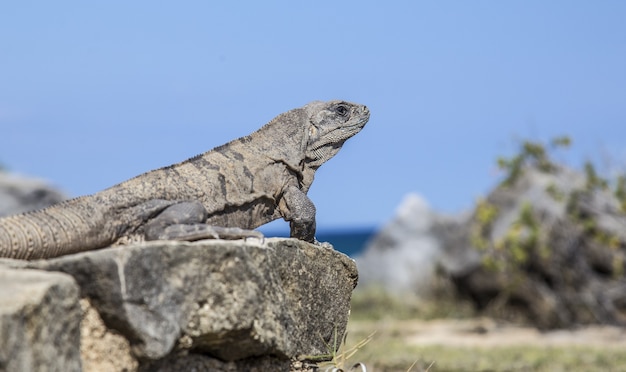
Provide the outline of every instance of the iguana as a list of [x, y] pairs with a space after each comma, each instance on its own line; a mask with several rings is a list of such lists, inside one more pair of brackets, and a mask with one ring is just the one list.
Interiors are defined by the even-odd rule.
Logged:
[[142, 240], [197, 240], [207, 238], [237, 238], [263, 235], [252, 229], [281, 217], [290, 223], [290, 236], [313, 243], [315, 235], [315, 206], [306, 194], [310, 187], [316, 170], [339, 151], [344, 142], [362, 129], [369, 119], [369, 109], [362, 105], [341, 101], [315, 102], [281, 114], [252, 134], [242, 137], [182, 162], [145, 173], [97, 193], [68, 200], [41, 210], [0, 218], [0, 257], [23, 259], [35, 259], [48, 258]]

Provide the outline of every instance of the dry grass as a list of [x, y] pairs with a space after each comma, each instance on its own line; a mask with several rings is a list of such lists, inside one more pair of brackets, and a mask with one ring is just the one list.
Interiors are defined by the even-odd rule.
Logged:
[[[410, 371], [570, 371], [626, 371], [626, 330], [614, 329], [610, 332], [590, 337], [588, 332], [564, 337], [577, 338], [577, 342], [543, 342], [548, 336], [526, 328], [499, 326], [489, 326], [497, 323], [488, 320], [482, 321], [473, 320], [471, 310], [455, 308], [453, 303], [429, 304], [408, 298], [399, 299], [384, 293], [355, 293], [353, 310], [344, 347], [353, 345], [349, 353], [349, 363], [343, 363], [344, 368], [359, 361], [367, 366], [367, 372]], [[440, 331], [447, 324], [457, 325], [447, 336]], [[423, 320], [445, 318], [447, 320], [425, 321]], [[535, 338], [519, 337], [530, 334]], [[483, 336], [491, 341], [481, 342]], [[443, 325], [438, 328], [432, 324]], [[580, 342], [581, 337], [586, 341]]]
[[623, 348], [612, 347], [608, 348], [595, 346], [565, 345], [555, 346], [535, 345], [524, 343], [517, 344], [507, 343], [507, 346], [486, 347], [479, 345], [461, 345], [457, 343], [428, 345], [410, 342], [416, 330], [409, 321], [400, 321], [396, 322], [387, 320], [383, 322], [369, 321], [357, 321], [350, 325], [346, 345], [355, 344], [373, 330], [377, 331], [372, 340], [360, 348], [352, 355], [352, 359], [364, 363], [368, 368], [368, 372], [381, 371], [507, 371], [626, 371], [626, 355]]

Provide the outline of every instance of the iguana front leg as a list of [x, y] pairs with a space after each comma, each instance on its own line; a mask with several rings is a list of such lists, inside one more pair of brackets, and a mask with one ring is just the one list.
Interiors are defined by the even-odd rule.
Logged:
[[290, 223], [290, 237], [310, 242], [315, 242], [316, 221], [315, 220], [316, 209], [313, 203], [304, 192], [295, 186], [291, 185], [286, 188], [279, 203], [279, 209], [284, 219]]
[[209, 214], [201, 203], [196, 201], [188, 201], [179, 203], [169, 206], [148, 222], [145, 227], [145, 240], [167, 240], [190, 241], [205, 239], [237, 239], [249, 237], [263, 238], [263, 234], [257, 231], [231, 227], [212, 226], [205, 223]]

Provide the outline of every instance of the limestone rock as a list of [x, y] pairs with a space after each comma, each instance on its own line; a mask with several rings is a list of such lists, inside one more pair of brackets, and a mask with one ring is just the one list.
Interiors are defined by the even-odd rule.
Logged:
[[50, 186], [43, 181], [38, 179], [20, 176], [0, 171], [0, 216], [10, 215], [43, 208], [59, 202], [65, 200], [66, 196], [56, 189]]
[[60, 273], [51, 273], [35, 270], [11, 269], [0, 265], [0, 371], [81, 371], [81, 365], [79, 345], [80, 335], [79, 329], [80, 317], [80, 308], [78, 302], [78, 288], [75, 282], [70, 276]]
[[138, 361], [132, 356], [128, 340], [114, 330], [107, 328], [96, 309], [92, 306], [88, 299], [85, 298], [80, 301], [82, 311], [80, 351], [84, 372], [117, 371], [136, 371], [138, 368]]
[[203, 354], [226, 362], [271, 356], [278, 364], [296, 358], [329, 354], [328, 348], [335, 336], [343, 334], [348, 320], [350, 296], [357, 280], [356, 264], [350, 258], [334, 250], [293, 239], [269, 238], [262, 242], [250, 239], [246, 241], [154, 242], [81, 253], [49, 260], [28, 262], [28, 267], [63, 272], [72, 275], [80, 287], [82, 297], [88, 297], [108, 327], [115, 330], [128, 339], [134, 356], [142, 361], [172, 358], [173, 353], [188, 353]]

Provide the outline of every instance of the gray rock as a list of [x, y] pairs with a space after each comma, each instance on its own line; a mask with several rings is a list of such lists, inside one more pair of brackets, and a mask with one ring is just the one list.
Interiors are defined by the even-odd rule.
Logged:
[[203, 355], [197, 354], [191, 354], [189, 355], [169, 357], [162, 360], [146, 363], [140, 367], [139, 372], [162, 372], [179, 371], [234, 372], [244, 371], [249, 372], [284, 371], [291, 371], [290, 360], [278, 360], [272, 357], [260, 357], [228, 362], [223, 361]]
[[[482, 310], [491, 315], [529, 322], [541, 328], [569, 327], [580, 324], [600, 323], [626, 326], [626, 281], [622, 278], [626, 268], [626, 215], [620, 208], [620, 203], [611, 191], [598, 187], [588, 187], [586, 178], [583, 174], [556, 165], [551, 171], [544, 171], [528, 166], [513, 184], [499, 186], [487, 196], [486, 201], [496, 212], [492, 222], [481, 223], [477, 212], [468, 224], [465, 250], [480, 252], [484, 265], [479, 264], [465, 273], [450, 273], [460, 293], [464, 293]], [[480, 251], [471, 246], [471, 240], [482, 239]]]
[[561, 220], [566, 218], [566, 204], [564, 200], [560, 200], [549, 193], [547, 189], [552, 188], [560, 193], [564, 199], [577, 190], [584, 188], [585, 178], [582, 174], [566, 168], [558, 168], [553, 172], [544, 172], [534, 168], [527, 168], [519, 179], [509, 187], [498, 187], [487, 196], [487, 201], [497, 207], [498, 215], [491, 230], [491, 238], [495, 240], [500, 239], [508, 232], [512, 224], [517, 220], [524, 205], [530, 205], [537, 211], [555, 220]]
[[78, 301], [78, 288], [74, 280], [68, 275], [60, 273], [51, 273], [35, 270], [11, 269], [0, 265], [0, 371], [81, 371], [81, 365], [79, 344], [80, 336], [79, 326], [80, 322], [80, 307]]
[[107, 328], [99, 314], [91, 304], [87, 298], [83, 298], [80, 302], [82, 312], [81, 327], [81, 358], [84, 372], [117, 371], [136, 371], [139, 365], [137, 360], [132, 356], [128, 340], [114, 330]]
[[24, 177], [0, 171], [0, 216], [4, 216], [21, 213], [46, 207], [66, 199], [65, 195], [56, 189], [50, 186], [43, 181], [38, 179]]
[[156, 360], [181, 351], [205, 354], [226, 361], [267, 356], [282, 360], [329, 354], [328, 346], [336, 336], [344, 333], [348, 318], [351, 293], [357, 282], [357, 267], [350, 258], [334, 250], [293, 239], [269, 238], [263, 242], [251, 241], [154, 242], [82, 253], [44, 261], [28, 262], [28, 267], [52, 271], [61, 271], [73, 276], [79, 285], [82, 297], [88, 297], [108, 327], [117, 330], [129, 340], [134, 354], [139, 360]]
[[361, 275], [360, 280], [362, 288], [373, 285], [395, 293], [414, 293], [420, 295], [429, 295], [437, 266], [441, 265], [454, 272], [461, 272], [479, 262], [479, 254], [465, 249], [458, 249], [458, 241], [466, 238], [461, 232], [467, 216], [444, 216], [433, 211], [422, 197], [416, 194], [408, 194], [398, 208], [392, 220], [380, 230], [367, 245], [363, 253], [355, 258]]

